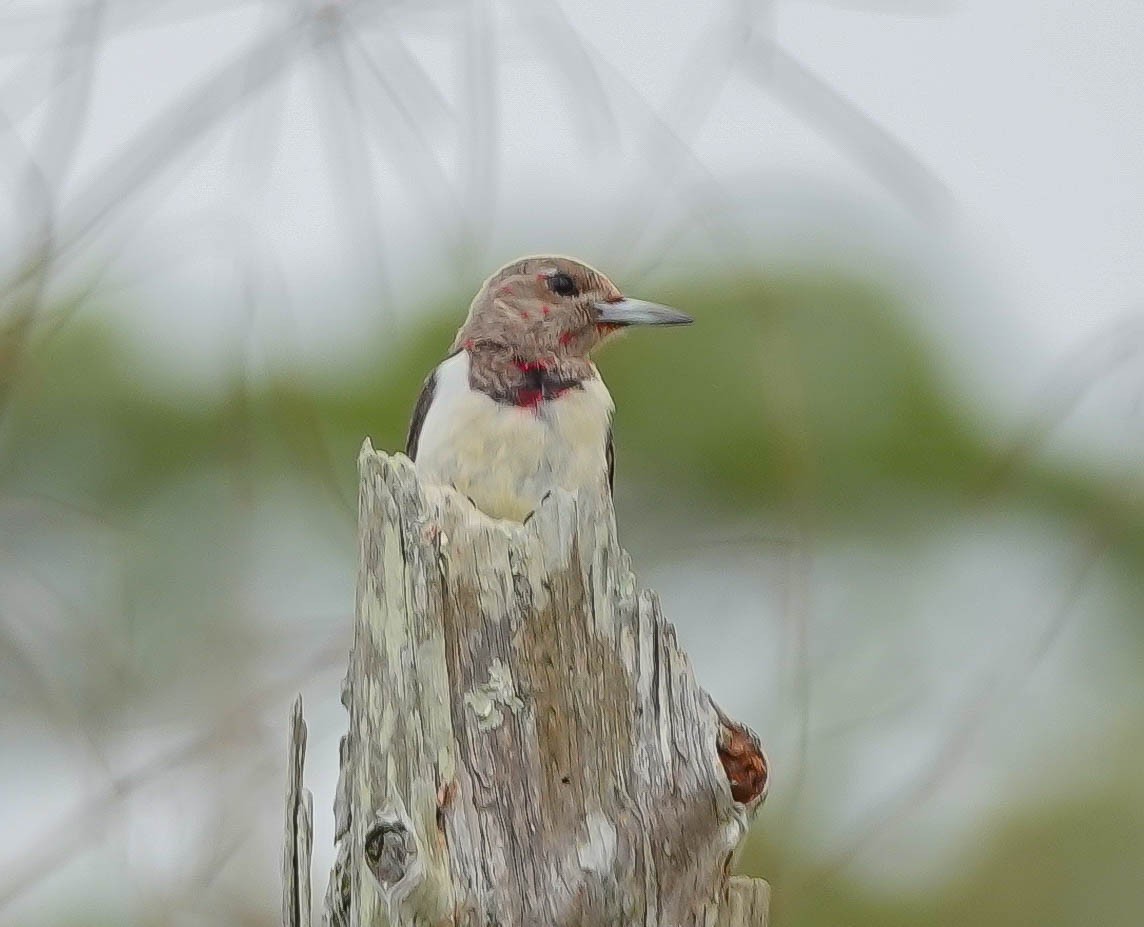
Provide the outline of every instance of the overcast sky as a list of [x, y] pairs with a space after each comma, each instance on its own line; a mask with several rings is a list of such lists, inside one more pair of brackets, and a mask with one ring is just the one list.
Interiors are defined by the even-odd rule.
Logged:
[[[620, 276], [664, 262], [636, 282], [649, 286], [714, 247], [741, 262], [817, 245], [920, 281], [930, 317], [983, 372], [1024, 395], [1061, 355], [1140, 303], [1144, 276], [1144, 6], [1131, 0], [968, 2], [813, 2], [702, 4], [585, 0], [562, 8], [550, 3], [398, 4], [350, 12], [354, 38], [340, 46], [353, 80], [339, 85], [337, 56], [308, 55], [292, 45], [292, 64], [164, 170], [113, 203], [115, 221], [78, 251], [92, 260], [115, 248], [114, 280], [132, 282], [130, 306], [140, 338], [200, 365], [223, 356], [218, 339], [230, 336], [244, 274], [257, 276], [262, 340], [272, 347], [278, 334], [318, 352], [343, 350], [368, 313], [395, 312], [416, 303], [411, 291], [439, 293], [466, 286], [518, 252], [555, 249], [583, 254]], [[105, 167], [172, 133], [145, 127], [175, 99], [286, 22], [282, 4], [131, 3], [109, 2], [82, 140], [62, 198], [64, 216], [82, 223]], [[29, 104], [49, 76], [60, 22], [44, 12], [73, 8], [66, 3], [16, 2], [0, 11], [1, 103], [26, 145], [36, 151], [44, 107]], [[466, 265], [454, 247], [460, 233], [479, 248]], [[787, 58], [768, 58], [772, 38]], [[221, 10], [187, 19], [187, 10]]]

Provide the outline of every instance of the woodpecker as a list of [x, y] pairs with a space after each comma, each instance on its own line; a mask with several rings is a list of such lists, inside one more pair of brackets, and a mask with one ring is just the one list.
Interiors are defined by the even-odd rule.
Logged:
[[639, 325], [685, 325], [693, 319], [666, 306], [625, 297], [607, 277], [588, 265], [564, 256], [529, 256], [507, 264], [487, 279], [477, 294], [447, 356], [428, 377], [416, 403], [405, 450], [426, 483], [451, 486], [468, 497], [476, 507], [492, 517], [524, 522], [554, 487], [571, 491], [606, 483], [611, 491], [614, 467], [612, 436], [613, 400], [590, 356], [592, 351], [621, 329]]

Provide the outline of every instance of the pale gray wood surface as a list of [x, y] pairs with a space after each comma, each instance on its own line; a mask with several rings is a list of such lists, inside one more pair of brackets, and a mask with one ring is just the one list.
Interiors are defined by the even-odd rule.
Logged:
[[288, 761], [283, 862], [283, 927], [310, 927], [311, 917], [312, 799], [310, 792], [302, 787], [306, 748], [307, 732], [302, 713], [302, 703], [300, 695], [292, 706]]
[[360, 457], [360, 557], [355, 638], [342, 700], [351, 714], [335, 808], [338, 853], [326, 900], [325, 921], [332, 925], [421, 925], [731, 927], [766, 924], [767, 883], [728, 876], [729, 862], [765, 792], [766, 764], [753, 733], [723, 717], [699, 685], [653, 593], [638, 587], [616, 533], [610, 499], [605, 495], [553, 493], [525, 526], [488, 519], [452, 490], [421, 486], [407, 458], [375, 453], [367, 442]]

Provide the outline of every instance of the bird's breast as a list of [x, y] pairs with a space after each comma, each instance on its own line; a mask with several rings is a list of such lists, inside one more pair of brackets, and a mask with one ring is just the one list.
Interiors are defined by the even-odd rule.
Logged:
[[435, 394], [422, 426], [417, 455], [417, 469], [426, 481], [455, 487], [489, 515], [522, 521], [551, 489], [558, 487], [573, 491], [606, 479], [606, 447], [613, 408], [611, 396], [598, 376], [561, 387], [520, 403], [503, 402], [469, 386], [469, 355], [462, 351], [438, 367]]

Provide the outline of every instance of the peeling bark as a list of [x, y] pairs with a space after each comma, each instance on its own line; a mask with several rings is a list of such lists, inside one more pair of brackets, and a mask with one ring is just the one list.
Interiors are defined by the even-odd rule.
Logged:
[[617, 536], [609, 497], [553, 492], [525, 526], [489, 519], [453, 491], [422, 486], [407, 458], [375, 453], [367, 442], [360, 457], [360, 557], [355, 638], [342, 699], [350, 716], [335, 807], [338, 853], [326, 899], [325, 922], [331, 926], [426, 925], [719, 927], [766, 924], [767, 883], [727, 876], [731, 857], [765, 793], [767, 764], [754, 734], [724, 716], [698, 685], [654, 594], [638, 587]]

